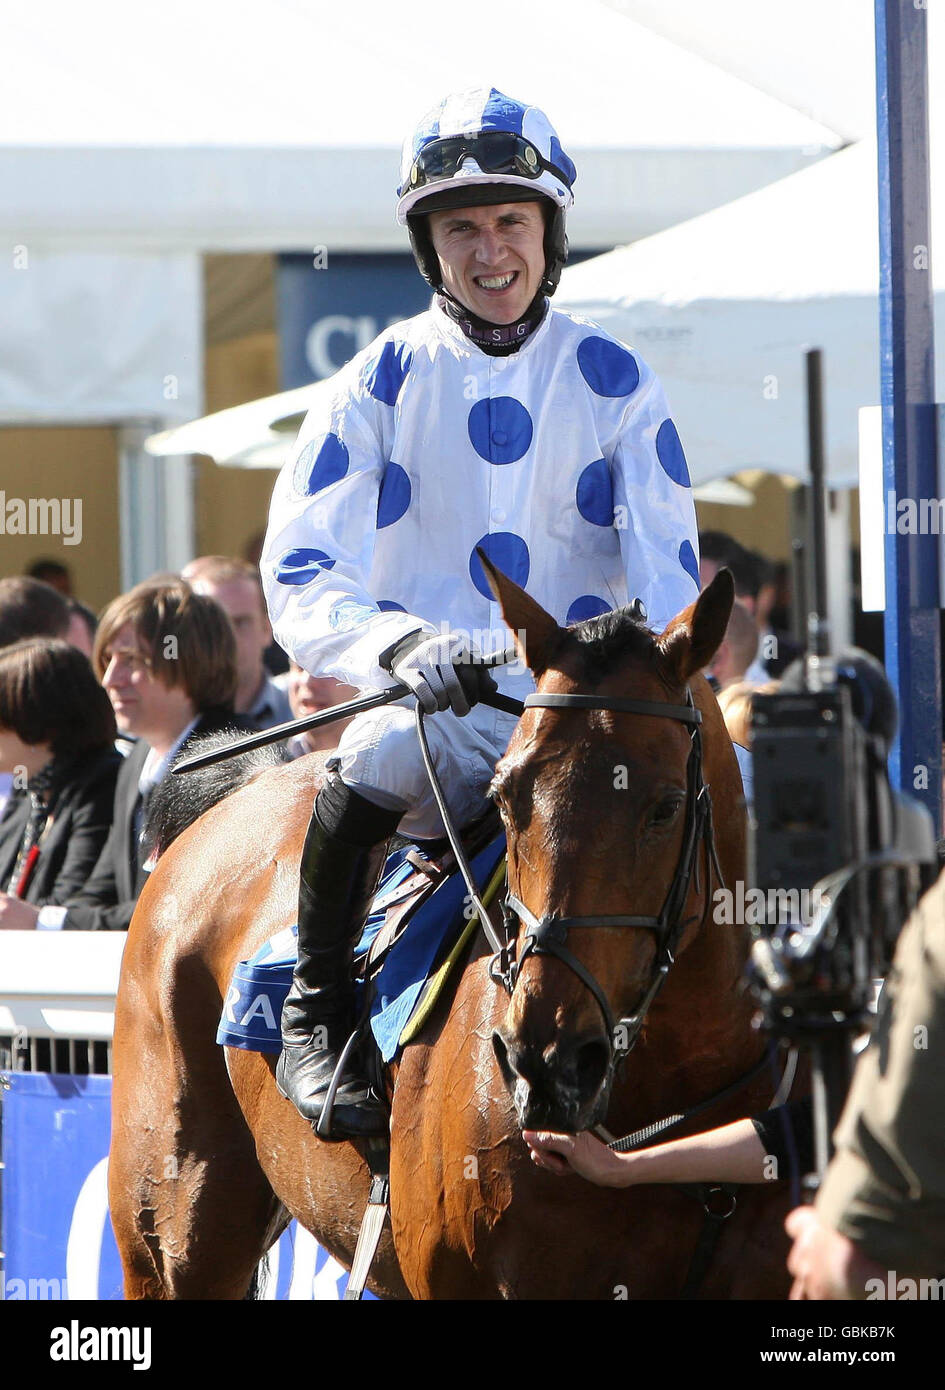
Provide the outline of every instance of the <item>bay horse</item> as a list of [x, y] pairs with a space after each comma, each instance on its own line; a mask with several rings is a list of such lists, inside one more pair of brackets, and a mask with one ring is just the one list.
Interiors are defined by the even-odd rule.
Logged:
[[[679, 1298], [702, 1227], [703, 1210], [690, 1194], [662, 1184], [615, 1190], [545, 1174], [532, 1163], [520, 1132], [528, 1124], [575, 1129], [600, 1122], [620, 1135], [711, 1097], [749, 1071], [765, 1050], [739, 983], [748, 945], [745, 927], [718, 924], [710, 908], [718, 877], [707, 842], [700, 842], [683, 903], [676, 957], [633, 1050], [618, 1070], [605, 1014], [633, 1011], [648, 988], [657, 945], [652, 930], [602, 926], [572, 929], [566, 958], [517, 946], [521, 957], [511, 999], [490, 976], [486, 938], [481, 931], [460, 975], [391, 1073], [391, 1213], [368, 1286], [387, 1298]], [[124, 956], [115, 1017], [110, 1206], [129, 1299], [246, 1298], [257, 1264], [292, 1216], [341, 1262], [350, 1264], [371, 1181], [363, 1149], [353, 1142], [323, 1143], [273, 1084], [274, 1057], [217, 1046], [214, 1035], [234, 965], [295, 919], [299, 856], [323, 760], [316, 754], [258, 775], [209, 810], [163, 853], [134, 911]], [[527, 707], [497, 768], [494, 790], [507, 828], [510, 889], [527, 912], [548, 917], [659, 913], [680, 862], [694, 721], [598, 707], [614, 698], [685, 707], [688, 693], [701, 715], [705, 781], [711, 789], [720, 871], [730, 889], [745, 873], [746, 820], [736, 759], [711, 689], [701, 674], [722, 640], [734, 596], [727, 570], [657, 636], [624, 609], [565, 630], [517, 585], [485, 564], [505, 622], [537, 682], [539, 697], [591, 693], [595, 708]], [[715, 1300], [787, 1296], [784, 1183], [743, 1187], [697, 1295]], [[713, 1127], [765, 1109], [773, 1093], [769, 1074], [755, 1079], [676, 1134]]]

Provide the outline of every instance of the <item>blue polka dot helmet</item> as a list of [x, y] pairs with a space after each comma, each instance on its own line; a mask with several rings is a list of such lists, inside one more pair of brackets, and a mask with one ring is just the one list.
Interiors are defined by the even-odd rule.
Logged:
[[407, 227], [418, 268], [434, 289], [443, 289], [440, 268], [429, 234], [426, 214], [448, 208], [519, 201], [540, 201], [545, 208], [545, 273], [540, 292], [553, 294], [568, 254], [563, 215], [572, 203], [576, 169], [542, 110], [513, 99], [492, 88], [481, 87], [447, 96], [425, 115], [404, 146], [396, 219]]

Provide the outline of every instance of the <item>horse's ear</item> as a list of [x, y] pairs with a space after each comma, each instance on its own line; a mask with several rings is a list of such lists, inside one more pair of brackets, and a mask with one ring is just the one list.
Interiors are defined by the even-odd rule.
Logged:
[[685, 684], [694, 672], [700, 671], [709, 664], [724, 639], [735, 597], [733, 577], [730, 570], [722, 567], [711, 582], [701, 593], [696, 601], [671, 621], [658, 639], [658, 648], [671, 680], [678, 684]]
[[547, 668], [555, 651], [563, 636], [563, 631], [552, 617], [518, 585], [496, 568], [478, 546], [476, 550], [490, 588], [501, 609], [504, 622], [512, 633], [519, 656], [537, 679]]

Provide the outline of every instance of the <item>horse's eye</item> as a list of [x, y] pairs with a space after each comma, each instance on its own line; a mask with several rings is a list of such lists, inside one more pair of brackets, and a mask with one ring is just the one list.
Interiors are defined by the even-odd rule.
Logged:
[[649, 826], [660, 827], [667, 825], [674, 819], [682, 804], [682, 799], [678, 796], [671, 796], [663, 799], [652, 809], [647, 818]]

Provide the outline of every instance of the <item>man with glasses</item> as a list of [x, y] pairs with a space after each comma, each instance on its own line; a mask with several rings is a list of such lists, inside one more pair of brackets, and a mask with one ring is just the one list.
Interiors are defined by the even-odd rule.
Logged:
[[[515, 719], [477, 702], [482, 658], [510, 645], [476, 551], [481, 550], [561, 623], [576, 623], [640, 598], [657, 627], [698, 596], [696, 519], [685, 457], [658, 381], [644, 361], [599, 327], [549, 307], [568, 251], [564, 219], [577, 172], [542, 111], [489, 88], [449, 96], [427, 115], [405, 147], [397, 217], [406, 226], [419, 269], [436, 294], [427, 312], [390, 328], [324, 385], [274, 490], [261, 570], [276, 638], [303, 669], [363, 689], [405, 684], [429, 714], [428, 739], [451, 813], [463, 825], [486, 811], [485, 792]], [[301, 862], [298, 965], [283, 1015], [283, 1049], [275, 1074], [280, 1089], [316, 1126], [352, 1023], [351, 958], [394, 830], [419, 841], [443, 836], [443, 826], [422, 763], [411, 700], [360, 714], [343, 733], [316, 802]], [[384, 1132], [385, 1109], [351, 1065], [336, 1092], [330, 1138]], [[521, 665], [495, 668], [500, 691], [521, 699], [535, 687]]]

